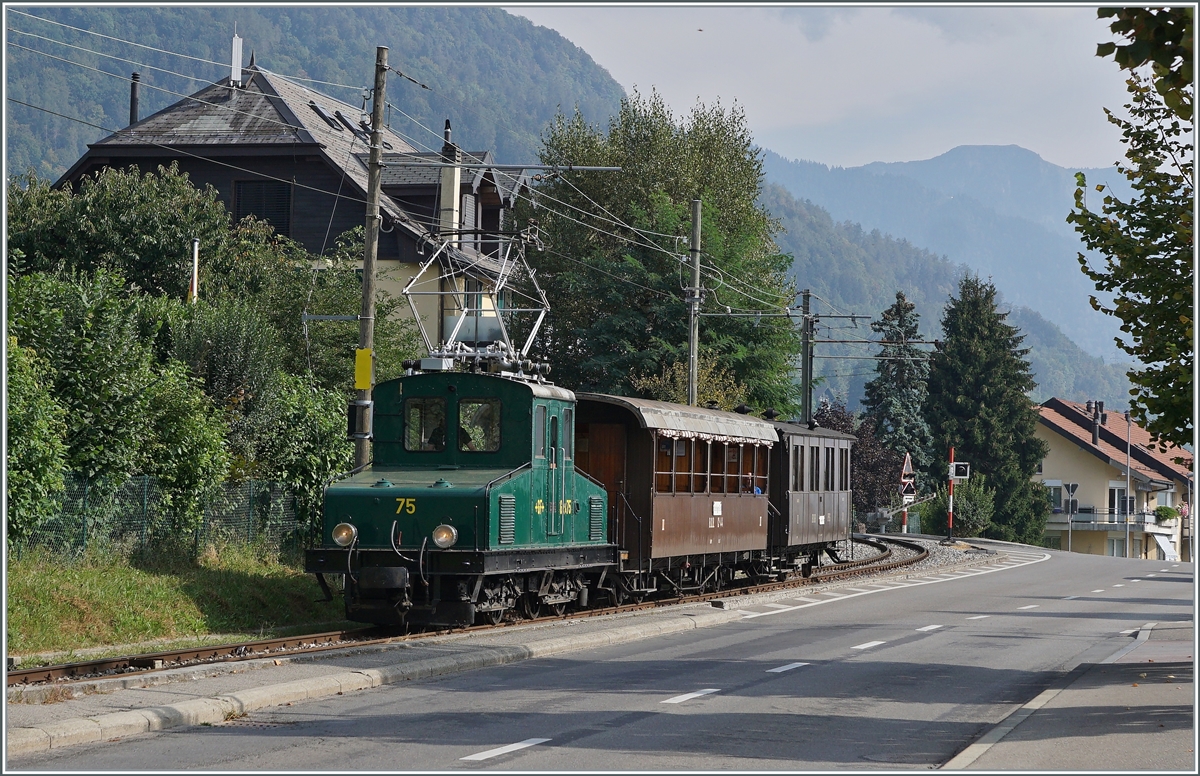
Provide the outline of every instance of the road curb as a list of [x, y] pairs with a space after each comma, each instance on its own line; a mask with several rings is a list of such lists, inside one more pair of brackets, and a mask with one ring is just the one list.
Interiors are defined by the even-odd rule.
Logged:
[[680, 612], [678, 617], [662, 621], [630, 625], [591, 633], [538, 639], [522, 645], [481, 645], [461, 654], [434, 657], [380, 668], [351, 671], [244, 690], [220, 696], [137, 710], [64, 720], [33, 727], [9, 729], [6, 733], [6, 753], [9, 757], [32, 754], [84, 744], [115, 740], [142, 733], [187, 725], [214, 724], [264, 708], [318, 699], [401, 682], [427, 678], [585, 649], [596, 648], [722, 624], [740, 619], [741, 615], [735, 611]]

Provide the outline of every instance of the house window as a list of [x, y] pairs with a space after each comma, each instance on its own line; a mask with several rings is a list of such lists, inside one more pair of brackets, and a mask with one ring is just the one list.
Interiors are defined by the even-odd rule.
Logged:
[[1039, 460], [1037, 465], [1036, 472], [1038, 474], [1043, 474], [1043, 466], [1044, 460]]
[[290, 236], [291, 197], [291, 184], [286, 182], [257, 180], [259, 181], [235, 181], [235, 220], [239, 221], [247, 216], [251, 215], [270, 224], [278, 235]]
[[1056, 513], [1061, 513], [1063, 505], [1062, 502], [1062, 492], [1063, 490], [1061, 486], [1047, 486], [1050, 498], [1052, 510]]

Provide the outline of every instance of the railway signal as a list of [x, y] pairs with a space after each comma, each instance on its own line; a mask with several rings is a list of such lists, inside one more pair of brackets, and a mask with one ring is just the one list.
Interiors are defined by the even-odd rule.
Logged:
[[903, 505], [901, 533], [908, 533], [908, 505], [913, 504], [916, 499], [915, 474], [910, 453], [906, 452], [902, 467], [899, 488]]

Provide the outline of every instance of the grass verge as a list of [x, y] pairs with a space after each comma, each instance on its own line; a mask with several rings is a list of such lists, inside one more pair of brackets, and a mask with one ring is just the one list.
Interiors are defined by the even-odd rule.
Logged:
[[131, 559], [94, 552], [70, 560], [48, 554], [30, 553], [18, 558], [10, 556], [7, 571], [7, 637], [9, 657], [46, 652], [73, 653], [80, 650], [119, 645], [135, 645], [152, 642], [164, 650], [208, 642], [217, 634], [235, 639], [290, 635], [308, 630], [332, 630], [347, 626], [340, 598], [325, 602], [313, 577], [303, 573], [298, 559], [281, 559], [261, 547], [234, 545], [208, 548], [197, 560], [180, 553], [161, 552]]

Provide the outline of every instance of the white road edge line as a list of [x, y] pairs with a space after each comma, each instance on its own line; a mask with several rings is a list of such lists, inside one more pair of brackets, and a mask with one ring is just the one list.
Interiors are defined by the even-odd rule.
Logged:
[[881, 645], [887, 643], [884, 641], [872, 641], [851, 647], [851, 649], [864, 650], [873, 647]]
[[688, 700], [714, 693], [721, 691], [716, 688], [708, 688], [694, 692], [673, 697], [669, 699], [661, 701], [660, 703], [671, 704], [677, 704], [682, 703]]
[[809, 665], [809, 663], [803, 662], [797, 662], [766, 670], [769, 673], [782, 673], [803, 666]]
[[939, 624], [933, 624], [935, 625], [930, 625], [915, 629], [919, 632], [932, 631], [944, 627]]
[[[925, 581], [916, 581], [910, 580], [903, 583], [895, 583], [893, 587], [876, 590], [869, 590], [859, 593], [851, 593], [840, 597], [816, 601], [783, 609], [764, 612], [750, 612], [741, 619], [750, 619], [765, 616], [770, 616], [813, 606], [821, 605], [846, 598], [872, 594], [902, 587], [933, 584], [961, 579], [963, 577], [954, 577], [947, 579], [937, 579]], [[1028, 561], [1020, 562], [1018, 566], [1030, 565], [1048, 560], [1052, 557], [1047, 553]], [[1001, 567], [978, 572], [984, 574], [1005, 570], [1014, 566]]]
[[531, 738], [520, 742], [497, 748], [460, 758], [461, 760], [478, 761], [484, 760], [550, 741], [552, 739], [544, 738]]
[[1158, 624], [1151, 622], [1143, 625], [1139, 631], [1138, 635], [1132, 644], [1128, 645], [1102, 661], [1101, 664], [1109, 664], [1113, 663], [1139, 646], [1147, 641], [1150, 637], [1151, 630]]
[[957, 770], [967, 768], [996, 743], [1000, 741], [1019, 724], [1061, 692], [1061, 688], [1045, 690], [1028, 703], [1016, 709], [993, 728], [941, 767], [944, 770]]

